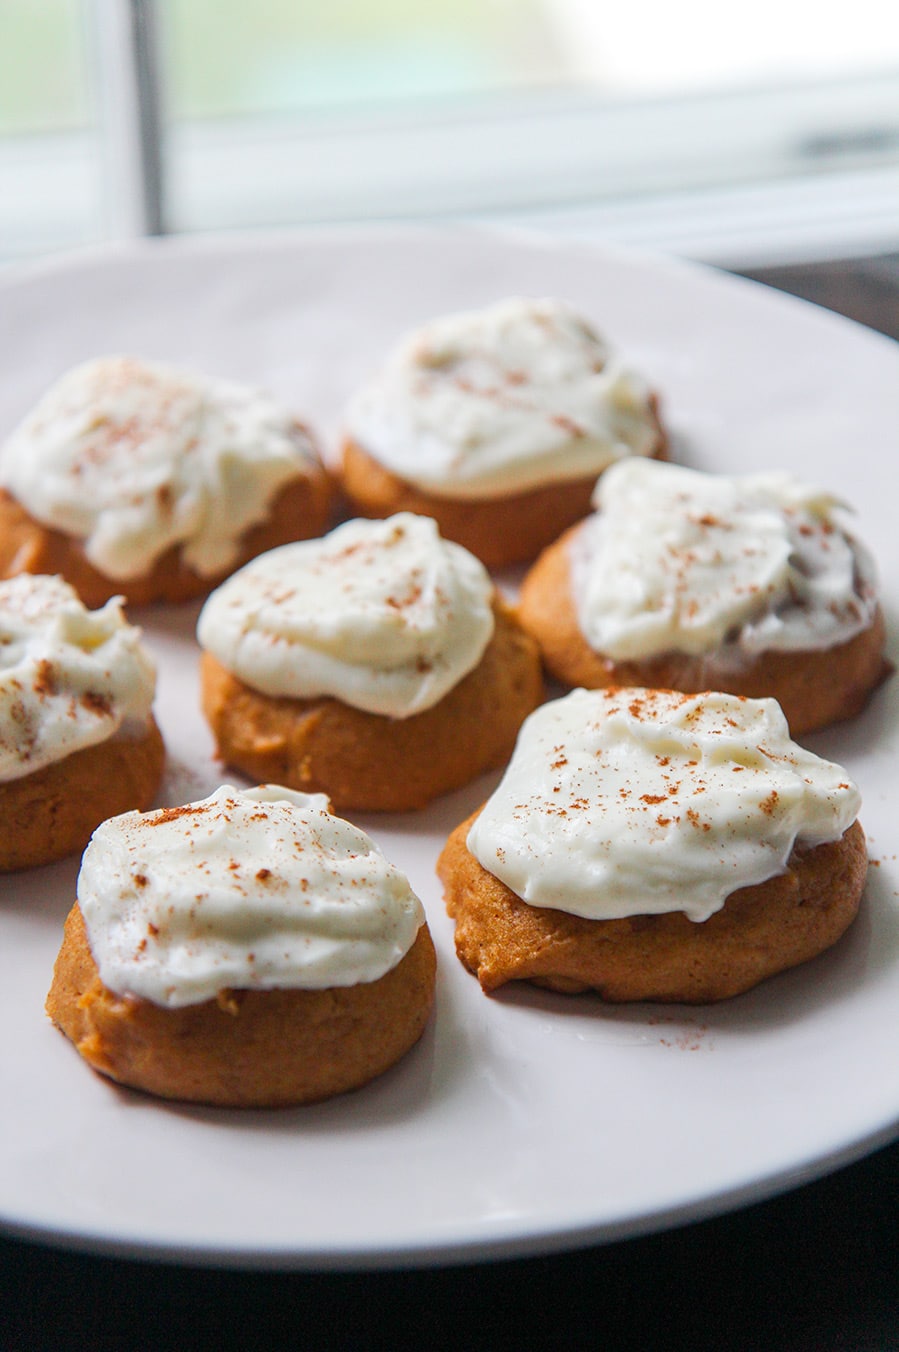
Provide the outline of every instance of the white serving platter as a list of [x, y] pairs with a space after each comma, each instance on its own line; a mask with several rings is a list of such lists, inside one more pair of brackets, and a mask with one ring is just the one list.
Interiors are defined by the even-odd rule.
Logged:
[[[73, 899], [77, 860], [0, 880], [0, 1226], [8, 1233], [104, 1251], [229, 1264], [315, 1268], [435, 1263], [538, 1252], [632, 1235], [727, 1209], [819, 1175], [899, 1135], [898, 682], [882, 688], [862, 717], [811, 739], [812, 748], [845, 764], [861, 785], [872, 865], [860, 920], [830, 954], [728, 1003], [696, 1009], [604, 1006], [593, 997], [563, 998], [523, 988], [487, 999], [457, 961], [433, 865], [447, 832], [485, 797], [497, 779], [489, 776], [418, 815], [356, 818], [411, 878], [425, 905], [441, 962], [436, 1014], [422, 1042], [400, 1065], [370, 1087], [319, 1106], [288, 1111], [241, 1113], [168, 1105], [114, 1086], [91, 1072], [44, 1016], [43, 1005], [64, 918]], [[65, 367], [90, 356], [122, 350], [266, 385], [292, 405], [333, 449], [344, 400], [406, 327], [442, 312], [517, 294], [563, 296], [592, 318], [660, 390], [677, 460], [732, 473], [786, 467], [841, 493], [857, 508], [857, 529], [880, 561], [888, 623], [896, 625], [899, 551], [894, 475], [899, 407], [899, 349], [888, 340], [813, 307], [711, 271], [667, 261], [484, 231], [388, 230], [142, 243], [6, 274], [0, 281], [0, 437]], [[172, 753], [160, 803], [200, 797], [224, 778], [198, 712], [194, 606], [137, 613], [160, 664], [158, 717]]]

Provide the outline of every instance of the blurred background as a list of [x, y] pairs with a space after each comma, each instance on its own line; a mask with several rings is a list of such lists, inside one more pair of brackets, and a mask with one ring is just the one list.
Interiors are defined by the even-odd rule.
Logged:
[[0, 263], [132, 234], [392, 220], [487, 220], [663, 250], [737, 269], [801, 265], [821, 259], [884, 257], [899, 253], [899, 5], [863, 0], [839, 7], [803, 0], [763, 0], [738, 8], [707, 0], [447, 0], [96, 0], [0, 0]]

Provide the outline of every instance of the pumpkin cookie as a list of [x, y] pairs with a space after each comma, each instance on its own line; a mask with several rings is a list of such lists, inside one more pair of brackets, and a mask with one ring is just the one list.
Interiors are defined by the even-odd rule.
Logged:
[[442, 540], [432, 519], [401, 514], [386, 521], [349, 521], [323, 540], [287, 546], [256, 559], [209, 598], [200, 616], [198, 636], [203, 649], [201, 700], [223, 759], [252, 777], [275, 780], [304, 791], [325, 792], [340, 809], [412, 810], [506, 762], [521, 722], [543, 697], [538, 648], [500, 599], [482, 565], [460, 546]]
[[281, 542], [318, 535], [328, 526], [334, 491], [307, 431], [261, 391], [122, 356], [92, 360], [66, 373], [0, 447], [0, 577], [26, 572], [62, 574], [88, 605], [98, 606], [114, 595], [123, 595], [129, 603], [178, 602], [204, 594], [248, 559]]
[[579, 690], [538, 710], [525, 724], [505, 778], [484, 808], [452, 833], [438, 863], [460, 958], [489, 992], [512, 980], [527, 980], [563, 992], [596, 991], [608, 1001], [706, 1002], [730, 997], [787, 968], [809, 960], [836, 942], [857, 914], [867, 869], [864, 833], [856, 819], [860, 795], [844, 770], [797, 747], [775, 702], [710, 693], [696, 696], [646, 689]]
[[164, 761], [164, 745], [152, 713], [156, 670], [141, 642], [140, 631], [127, 623], [117, 599], [95, 612], [88, 611], [68, 585], [56, 577], [24, 575], [0, 582], [0, 870], [8, 871], [47, 863], [83, 848], [95, 827], [109, 815], [150, 804], [160, 783]]
[[641, 378], [629, 371], [585, 320], [559, 301], [515, 299], [474, 312], [439, 318], [410, 335], [394, 351], [379, 374], [354, 397], [346, 413], [342, 475], [344, 490], [356, 513], [377, 518], [407, 510], [435, 517], [445, 538], [460, 542], [491, 568], [526, 561], [588, 511], [596, 476], [621, 457], [665, 456], [667, 439], [659, 419], [656, 396]]
[[884, 657], [884, 621], [878, 600], [875, 568], [866, 550], [844, 527], [840, 505], [830, 496], [779, 473], [731, 479], [664, 464], [629, 462], [612, 467], [596, 485], [596, 512], [546, 549], [522, 582], [520, 620], [539, 642], [547, 669], [564, 684], [589, 687], [636, 685], [696, 692], [711, 689], [778, 700], [795, 736], [857, 714], [892, 668]]
[[326, 799], [271, 786], [243, 791], [224, 786], [206, 800], [142, 815], [134, 812], [103, 823], [86, 852], [46, 1006], [50, 1016], [92, 1067], [113, 1080], [166, 1098], [233, 1107], [272, 1107], [311, 1102], [353, 1089], [383, 1073], [412, 1047], [426, 1026], [434, 995], [435, 955], [421, 905], [405, 880], [363, 832], [330, 813]]

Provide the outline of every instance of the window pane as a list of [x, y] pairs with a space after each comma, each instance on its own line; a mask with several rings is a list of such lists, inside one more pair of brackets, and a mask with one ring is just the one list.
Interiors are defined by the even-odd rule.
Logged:
[[877, 74], [899, 67], [899, 7], [876, 0], [854, 0], [849, 8], [821, 5], [815, 0], [758, 0], [737, 10], [717, 0], [633, 0], [614, 6], [591, 0], [544, 0], [572, 75], [608, 92], [652, 95], [729, 89], [753, 84], [763, 90], [775, 83], [848, 77], [866, 72]]
[[215, 0], [167, 0], [163, 7], [172, 111], [176, 117], [192, 118], [240, 114], [298, 112], [419, 99], [430, 100], [565, 80], [569, 75], [569, 63], [546, 6], [535, 0], [400, 0], [347, 0], [327, 5], [281, 0], [223, 6]]
[[[713, 235], [735, 237], [769, 185], [790, 187], [790, 228], [799, 242], [814, 226], [820, 251], [851, 224], [853, 243], [875, 238], [895, 249], [895, 196], [899, 179], [899, 5], [854, 0], [851, 18], [808, 0], [759, 0], [735, 18], [718, 0], [632, 0], [616, 7], [589, 0], [232, 0], [154, 0], [159, 20], [168, 227], [189, 230], [371, 219], [477, 217], [586, 232], [728, 262], [727, 251], [695, 250], [694, 206], [705, 212]], [[0, 260], [134, 229], [135, 211], [114, 211], [116, 198], [133, 205], [141, 194], [129, 169], [137, 136], [134, 118], [124, 117], [118, 38], [130, 22], [132, 0], [0, 0]], [[701, 199], [714, 192], [745, 195], [723, 231], [717, 219], [722, 204]]]
[[79, 0], [1, 0], [0, 11], [0, 259], [41, 252], [98, 238], [101, 230], [101, 190], [99, 156], [83, 9]]
[[0, 134], [83, 129], [90, 121], [80, 6], [73, 0], [4, 0], [0, 7]]
[[[615, 7], [592, 0], [249, 0], [161, 0], [162, 44], [167, 72], [169, 221], [178, 230], [372, 219], [477, 217], [609, 233], [611, 238], [674, 249], [698, 236], [689, 215], [703, 193], [795, 184], [803, 201], [787, 203], [792, 238], [814, 229], [819, 250], [852, 224], [852, 246], [883, 235], [883, 222], [894, 210], [899, 162], [899, 5], [884, 8], [881, 0], [855, 0], [852, 21], [809, 0], [762, 0], [735, 15], [718, 0], [633, 0]], [[666, 194], [663, 212], [646, 212], [646, 202]], [[871, 205], [849, 222], [851, 203], [862, 198]], [[741, 227], [734, 218], [723, 233], [732, 239]], [[711, 233], [722, 205], [711, 203]], [[622, 229], [607, 215], [612, 205]]]
[[314, 0], [238, 0], [224, 7], [215, 0], [162, 0], [172, 111], [177, 119], [334, 109], [546, 87], [577, 89], [606, 97], [671, 94], [854, 75], [899, 69], [899, 7], [879, 0], [853, 0], [850, 23], [845, 12], [805, 0], [758, 0], [738, 17], [718, 0], [633, 0], [613, 7], [594, 0], [399, 0], [334, 0], [326, 6]]

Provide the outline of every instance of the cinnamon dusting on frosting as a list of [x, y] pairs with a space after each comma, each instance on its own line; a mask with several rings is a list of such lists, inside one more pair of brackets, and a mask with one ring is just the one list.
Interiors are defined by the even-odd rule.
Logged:
[[838, 839], [858, 814], [859, 792], [841, 769], [793, 744], [776, 702], [709, 693], [698, 696], [674, 692], [613, 689], [578, 691], [538, 709], [523, 726], [513, 759], [501, 783], [472, 826], [467, 845], [479, 862], [527, 902], [598, 919], [681, 910], [700, 922], [719, 908], [734, 887], [762, 881], [783, 870], [794, 846]]

